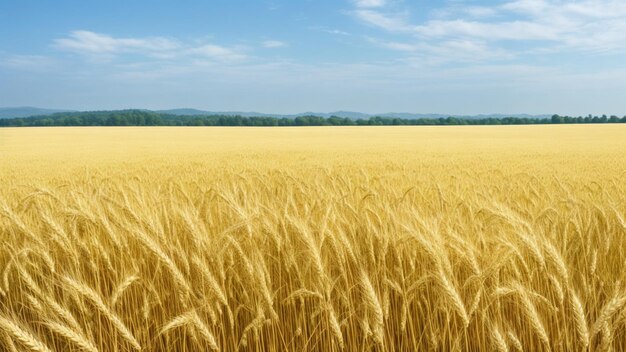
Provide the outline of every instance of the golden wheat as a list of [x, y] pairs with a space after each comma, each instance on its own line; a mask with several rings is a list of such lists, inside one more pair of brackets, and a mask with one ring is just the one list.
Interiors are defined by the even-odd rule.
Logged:
[[36, 337], [12, 321], [6, 318], [0, 316], [0, 326], [7, 334], [11, 338], [13, 338], [29, 350], [37, 352], [50, 352], [51, 350], [41, 341]]
[[626, 125], [559, 126], [263, 128], [59, 128], [0, 129], [0, 351], [356, 351], [477, 350], [526, 351], [626, 350], [626, 196]]

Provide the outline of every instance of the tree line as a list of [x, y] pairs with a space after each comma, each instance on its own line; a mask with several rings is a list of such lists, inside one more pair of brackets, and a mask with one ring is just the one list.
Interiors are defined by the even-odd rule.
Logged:
[[381, 125], [518, 125], [541, 124], [626, 123], [626, 116], [622, 117], [612, 116], [581, 116], [577, 117], [554, 115], [550, 118], [527, 118], [515, 117], [493, 118], [459, 118], [455, 117], [406, 119], [376, 116], [365, 119], [353, 119], [335, 116], [328, 117], [312, 116], [301, 116], [293, 118], [281, 117], [252, 117], [225, 115], [187, 116], [168, 114], [142, 110], [119, 110], [117, 111], [78, 112], [66, 112], [40, 116], [0, 119], [0, 127], [70, 126], [352, 126]]

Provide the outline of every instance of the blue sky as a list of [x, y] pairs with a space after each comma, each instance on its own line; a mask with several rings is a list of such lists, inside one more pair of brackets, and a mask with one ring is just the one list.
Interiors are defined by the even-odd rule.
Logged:
[[266, 0], [156, 1], [136, 0], [84, 1], [0, 0], [0, 106], [33, 106], [70, 109], [169, 108], [188, 107], [218, 111], [253, 111], [279, 113], [349, 110], [373, 113], [398, 112], [466, 114], [497, 113], [626, 114], [626, 0], [450, 0], [446, 1], [418, 0]]

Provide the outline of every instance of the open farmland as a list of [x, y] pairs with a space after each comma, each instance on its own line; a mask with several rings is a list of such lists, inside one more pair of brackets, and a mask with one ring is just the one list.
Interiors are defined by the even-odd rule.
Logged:
[[0, 128], [0, 351], [265, 351], [315, 351], [516, 350], [537, 351], [626, 350], [626, 125], [552, 125], [544, 126], [232, 128]]

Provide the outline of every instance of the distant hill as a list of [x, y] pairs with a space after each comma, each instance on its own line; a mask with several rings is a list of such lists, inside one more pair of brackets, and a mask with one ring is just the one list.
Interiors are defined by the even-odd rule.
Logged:
[[[162, 114], [167, 114], [181, 116], [213, 116], [217, 115], [226, 116], [259, 117], [294, 118], [304, 116], [317, 116], [327, 118], [334, 116], [343, 118], [347, 118], [355, 120], [360, 119], [367, 119], [378, 116], [388, 118], [412, 119], [433, 118], [431, 119], [446, 118], [451, 116], [464, 119], [474, 119], [497, 118], [513, 117], [520, 118], [535, 118], [539, 119], [551, 117], [553, 115], [505, 114], [458, 115], [450, 114], [428, 113], [393, 113], [395, 112], [375, 114], [350, 111], [339, 111], [323, 113], [321, 112], [306, 112], [294, 114], [277, 114], [253, 112], [233, 111], [211, 111], [188, 108], [177, 108], [179, 109], [154, 110], [140, 109], [146, 111], [151, 111]], [[33, 107], [9, 107], [7, 108], [0, 108], [0, 118], [18, 118], [45, 115], [62, 112], [77, 112], [76, 110], [64, 109], [49, 109]]]
[[68, 112], [73, 110], [52, 109], [48, 109], [32, 107], [9, 107], [7, 108], [0, 108], [0, 118], [17, 118], [34, 116], [39, 115], [47, 115], [59, 112]]
[[301, 114], [289, 115], [271, 114], [252, 112], [228, 111], [208, 111], [189, 108], [179, 108], [181, 109], [154, 110], [154, 112], [182, 116], [201, 116], [214, 115], [231, 116], [254, 117], [291, 117], [304, 116]]
[[293, 118], [301, 116], [316, 116], [328, 118], [328, 117], [335, 116], [345, 118], [357, 119], [362, 118], [368, 118], [376, 115], [356, 112], [344, 111], [340, 111], [327, 113], [311, 112], [306, 112], [294, 114], [277, 114], [253, 112], [231, 111], [207, 111], [203, 110], [182, 108], [181, 109], [158, 110], [154, 112], [184, 116], [197, 116], [216, 115], [231, 116], [254, 117], [266, 117], [289, 118]]
[[528, 118], [548, 118], [552, 116], [548, 114], [535, 115], [525, 114], [491, 114], [469, 115], [440, 114], [436, 113], [427, 114], [425, 113], [385, 113], [375, 114], [347, 111], [338, 111], [325, 113], [319, 112], [306, 112], [295, 114], [273, 114], [254, 112], [226, 111], [210, 111], [186, 108], [179, 109], [159, 110], [154, 112], [183, 116], [195, 116], [218, 115], [231, 116], [254, 117], [264, 117], [293, 118], [301, 116], [317, 116], [327, 118], [333, 116], [354, 119], [366, 119], [377, 116], [391, 118], [411, 119], [428, 118], [446, 118], [452, 116], [459, 118], [470, 119], [499, 118], [509, 117]]
[[207, 111], [189, 108], [182, 108], [178, 109], [158, 110], [153, 111], [159, 113], [176, 115], [183, 116], [193, 116], [206, 115]]

